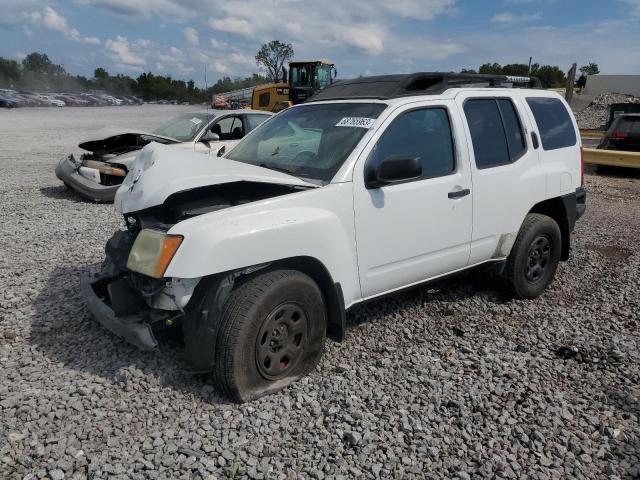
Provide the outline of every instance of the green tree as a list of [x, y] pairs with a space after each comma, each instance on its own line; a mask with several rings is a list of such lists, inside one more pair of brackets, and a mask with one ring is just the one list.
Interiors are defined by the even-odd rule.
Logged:
[[596, 75], [600, 73], [599, 66], [595, 63], [592, 62], [587, 65], [580, 67], [579, 71], [584, 75], [588, 76], [591, 75]]
[[539, 79], [544, 89], [545, 88], [558, 88], [566, 86], [566, 77], [564, 72], [558, 66], [543, 65], [536, 70], [533, 74]]
[[267, 77], [270, 82], [277, 82], [281, 77], [282, 71], [285, 63], [294, 57], [294, 51], [291, 44], [283, 43], [278, 40], [274, 40], [266, 44], [263, 44], [255, 57], [257, 65], [265, 68], [267, 72]]
[[21, 76], [20, 66], [15, 60], [0, 58], [0, 86], [6, 87], [10, 87], [19, 81]]
[[496, 63], [488, 63], [481, 65], [478, 71], [481, 74], [502, 74], [502, 67], [500, 64]]

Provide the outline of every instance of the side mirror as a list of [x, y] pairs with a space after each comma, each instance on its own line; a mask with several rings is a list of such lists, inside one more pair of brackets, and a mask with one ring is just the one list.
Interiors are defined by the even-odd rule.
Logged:
[[219, 141], [220, 139], [219, 135], [210, 131], [211, 130], [207, 130], [202, 136], [200, 139], [200, 142], [206, 143]]
[[376, 167], [370, 169], [366, 175], [365, 185], [367, 189], [379, 188], [383, 186], [402, 182], [418, 178], [422, 175], [422, 166], [419, 158], [415, 158], [398, 155], [394, 155], [385, 159]]
[[217, 152], [217, 156], [220, 157], [221, 157], [225, 154], [226, 150], [226, 146], [223, 145]]

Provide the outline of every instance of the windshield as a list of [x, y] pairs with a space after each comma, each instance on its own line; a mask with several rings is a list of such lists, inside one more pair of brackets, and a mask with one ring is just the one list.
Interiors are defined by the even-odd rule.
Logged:
[[308, 65], [290, 65], [291, 87], [312, 87], [317, 90], [323, 89], [331, 83], [332, 65], [319, 64], [315, 65], [310, 64]]
[[[165, 125], [159, 128], [155, 129], [152, 133], [163, 136], [169, 137], [177, 140], [181, 142], [186, 142], [194, 140], [197, 134], [205, 125], [207, 121], [207, 115], [201, 114], [188, 113], [174, 118]], [[213, 118], [213, 115], [209, 115], [209, 119]]]
[[352, 151], [371, 126], [373, 122], [387, 106], [386, 104], [354, 103], [332, 103], [330, 104], [311, 104], [286, 110], [269, 120], [238, 145], [226, 156], [230, 159], [281, 171], [322, 184], [328, 183], [339, 169]]

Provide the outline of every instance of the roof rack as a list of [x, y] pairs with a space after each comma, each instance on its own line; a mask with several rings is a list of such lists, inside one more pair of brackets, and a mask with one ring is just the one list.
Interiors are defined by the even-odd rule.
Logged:
[[383, 99], [388, 99], [407, 96], [426, 95], [435, 95], [440, 94], [450, 88], [459, 88], [471, 86], [478, 86], [493, 87], [521, 85], [525, 88], [541, 88], [540, 81], [534, 77], [480, 74], [429, 72], [421, 72], [412, 74], [401, 74], [365, 77], [337, 81], [314, 95], [308, 102], [331, 100], [364, 98]]

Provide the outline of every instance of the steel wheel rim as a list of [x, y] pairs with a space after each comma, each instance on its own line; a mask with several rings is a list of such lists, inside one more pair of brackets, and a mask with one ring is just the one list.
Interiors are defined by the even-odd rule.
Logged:
[[261, 375], [270, 380], [277, 380], [285, 377], [296, 367], [303, 355], [307, 341], [308, 333], [308, 321], [304, 310], [298, 305], [294, 303], [283, 303], [274, 309], [266, 318], [261, 327], [256, 340], [256, 364]]
[[527, 262], [525, 272], [525, 276], [528, 281], [532, 283], [535, 283], [541, 280], [544, 276], [550, 263], [551, 257], [551, 241], [549, 237], [545, 235], [540, 235], [534, 239], [529, 248], [527, 258]]

